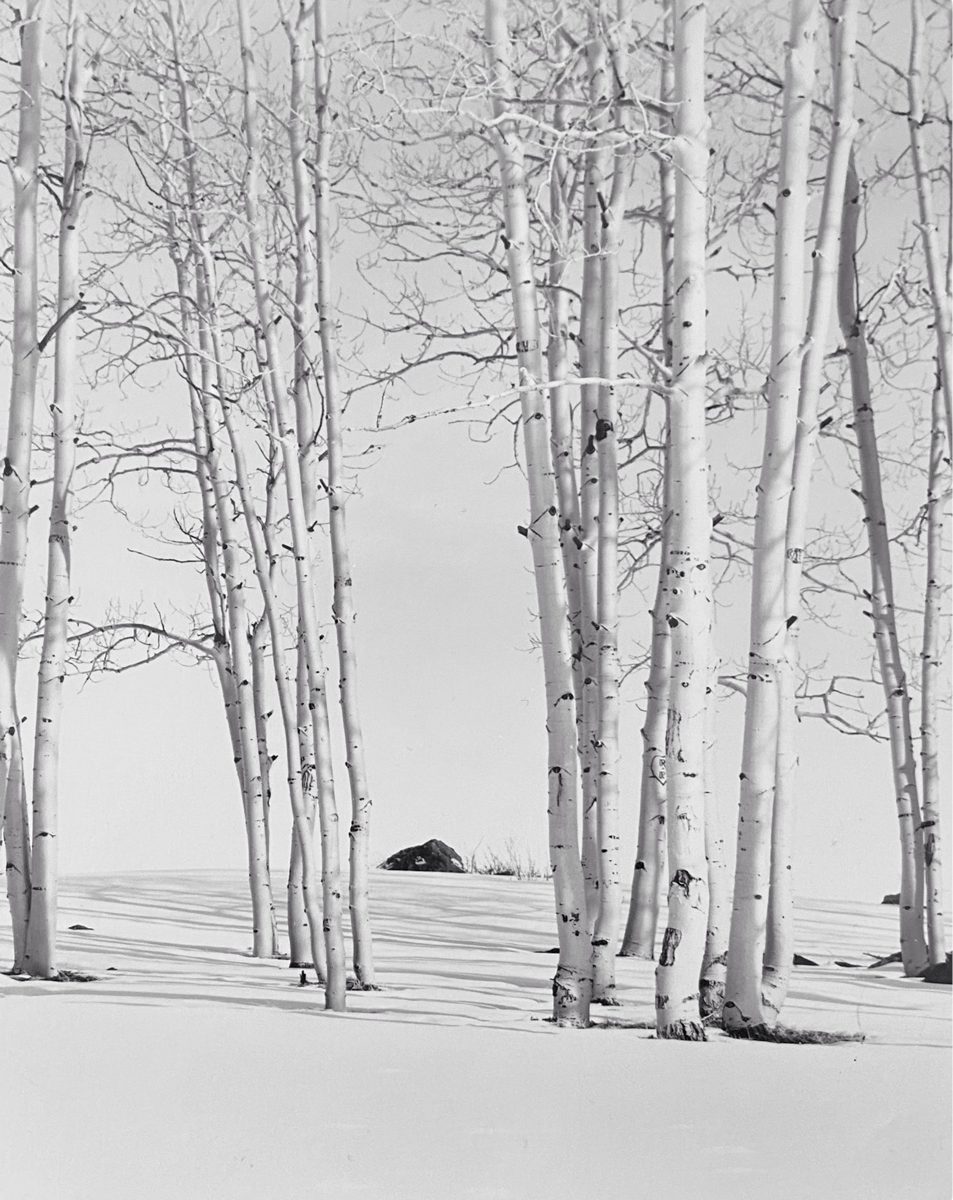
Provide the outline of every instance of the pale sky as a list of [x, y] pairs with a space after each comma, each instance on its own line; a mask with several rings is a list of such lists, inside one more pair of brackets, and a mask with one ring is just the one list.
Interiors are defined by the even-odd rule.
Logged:
[[[359, 616], [360, 689], [373, 808], [371, 837], [374, 862], [412, 842], [438, 836], [465, 855], [478, 847], [502, 852], [508, 840], [542, 867], [546, 862], [546, 786], [541, 664], [530, 643], [534, 630], [535, 598], [526, 541], [515, 531], [526, 510], [525, 481], [510, 464], [510, 436], [503, 429], [486, 443], [472, 438], [465, 423], [434, 419], [377, 438], [385, 447], [359, 475], [359, 492], [349, 504], [354, 584]], [[243, 821], [218, 690], [209, 670], [165, 660], [162, 664], [68, 688], [62, 760], [60, 859], [63, 873], [244, 866]], [[874, 900], [898, 887], [898, 843], [887, 744], [841, 735], [810, 719], [801, 725], [796, 889], [803, 895]], [[175, 607], [188, 610], [199, 583], [188, 567], [160, 566], [128, 553], [129, 543], [143, 544], [114, 513], [104, 508], [81, 513], [73, 552], [77, 611], [89, 616], [109, 603], [141, 604], [143, 620], [159, 609], [175, 624]], [[733, 828], [740, 764], [742, 697], [718, 694], [717, 781], [720, 807]], [[631, 869], [637, 813], [641, 679], [628, 681], [622, 733], [626, 877]], [[718, 616], [719, 646], [726, 659], [743, 654], [748, 620], [745, 590], [733, 585]], [[867, 633], [860, 615], [853, 642], [823, 630], [802, 635], [808, 654], [833, 654], [849, 644], [853, 670], [865, 675], [869, 668]], [[290, 814], [279, 762], [273, 778], [274, 880], [279, 895], [285, 870]], [[860, 522], [859, 505], [830, 483], [831, 470], [843, 472], [845, 459], [834, 454], [831, 469], [819, 469], [816, 505], [841, 521]], [[759, 456], [760, 422], [744, 413], [714, 448], [752, 466]], [[182, 423], [187, 401], [180, 381], [171, 378], [144, 400], [143, 420]], [[346, 835], [347, 784], [340, 747], [336, 761], [343, 844]], [[165, 500], [152, 483], [135, 501], [160, 519]], [[45, 495], [32, 526], [32, 553], [43, 560]], [[634, 636], [644, 638], [648, 619], [634, 595], [623, 603], [628, 621], [641, 623]], [[460, 388], [426, 396], [418, 408], [439, 408], [460, 402]], [[950, 740], [944, 738], [945, 828], [950, 830]], [[737, 310], [713, 316], [714, 334], [740, 320]], [[20, 709], [32, 711], [29, 674], [24, 670]], [[355, 250], [344, 243], [342, 277]], [[875, 237], [890, 241], [887, 215]], [[488, 377], [483, 394], [499, 390], [498, 380]], [[103, 411], [117, 411], [115, 399], [106, 398]]]

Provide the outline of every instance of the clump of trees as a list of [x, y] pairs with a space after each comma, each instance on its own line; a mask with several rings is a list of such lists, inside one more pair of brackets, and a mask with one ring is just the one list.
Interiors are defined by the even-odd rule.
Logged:
[[[545, 700], [547, 818], [559, 954], [552, 990], [556, 1024], [587, 1027], [592, 1004], [615, 1005], [617, 954], [657, 959], [655, 1009], [659, 1037], [701, 1041], [713, 1020], [735, 1036], [811, 1041], [781, 1022], [793, 961], [798, 729], [805, 718], [889, 742], [901, 845], [900, 952], [908, 976], [944, 959], [937, 738], [946, 632], [942, 603], [950, 437], [950, 223], [936, 214], [951, 163], [933, 142], [943, 103], [925, 35], [939, 15], [911, 0], [909, 61], [895, 64], [853, 0], [791, 0], [786, 15], [711, 14], [696, 0], [485, 3], [484, 16], [410, 11], [401, 24], [369, 14], [354, 28], [331, 29], [325, 0], [276, 4], [271, 32], [256, 28], [245, 0], [188, 8], [178, 0], [143, 0], [108, 36], [72, 2], [64, 26], [62, 88], [42, 78], [47, 7], [35, 0], [20, 12], [12, 232], [11, 392], [0, 531], [0, 713], [4, 839], [17, 971], [56, 977], [56, 765], [63, 677], [81, 664], [182, 653], [209, 661], [219, 683], [246, 829], [254, 954], [279, 954], [270, 843], [274, 761], [284, 763], [293, 831], [286, 906], [291, 963], [314, 963], [331, 1010], [345, 1007], [347, 980], [333, 723], [343, 730], [351, 814], [348, 892], [355, 984], [375, 987], [368, 881], [370, 796], [360, 712], [354, 579], [347, 532], [349, 400], [370, 388], [384, 411], [401, 380], [463, 360], [474, 379], [507, 378], [497, 417], [510, 420], [529, 498], [519, 529], [532, 555]], [[175, 542], [204, 579], [203, 608], [187, 631], [137, 619], [70, 619], [69, 531], [78, 488], [117, 488], [126, 471], [156, 472], [177, 499]], [[154, 442], [102, 431], [78, 474], [76, 384], [87, 352], [95, 372], [131, 383], [160, 376], [176, 396], [175, 433]], [[30, 813], [16, 672], [29, 642], [22, 618], [34, 442], [51, 457], [52, 501]], [[849, 694], [804, 657], [813, 617], [830, 620], [840, 599], [863, 601], [877, 662], [868, 688]], [[903, 443], [904, 471], [923, 484], [914, 509], [891, 531], [890, 471], [875, 419], [897, 381], [920, 408]], [[372, 243], [361, 282], [387, 298], [366, 313], [356, 336], [385, 350], [344, 356], [337, 297], [360, 285], [339, 272], [334, 220]], [[744, 702], [734, 877], [729, 876], [725, 801], [713, 795], [718, 706]], [[638, 809], [620, 793], [620, 716], [630, 678], [645, 678]], [[764, 441], [756, 484], [740, 489], [718, 456], [742, 412], [759, 412]], [[712, 616], [724, 589], [746, 587], [751, 631], [744, 663], [727, 663]], [[888, 192], [911, 211], [904, 242], [866, 263], [862, 220]], [[825, 526], [812, 491], [820, 463], [837, 473], [860, 507], [853, 531]], [[39, 363], [53, 346], [52, 441], [34, 423]], [[56, 301], [43, 296], [37, 229], [56, 218]], [[42, 111], [52, 97], [65, 111], [63, 167], [52, 169]], [[767, 328], [726, 329], [714, 311], [728, 299], [767, 314]], [[622, 831], [638, 828], [629, 907], [623, 912]], [[898, 616], [900, 587], [923, 615], [913, 654]], [[322, 619], [334, 626], [338, 704], [329, 699]], [[105, 235], [138, 274], [97, 261], [94, 244]], [[647, 597], [638, 631], [620, 616], [625, 594]], [[920, 696], [919, 748], [914, 734], [912, 678]], [[280, 728], [275, 754], [268, 725], [274, 697]], [[96, 223], [82, 251], [84, 213]]]

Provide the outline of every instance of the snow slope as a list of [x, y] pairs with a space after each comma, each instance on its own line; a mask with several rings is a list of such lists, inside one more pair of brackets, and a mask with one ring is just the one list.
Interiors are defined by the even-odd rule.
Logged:
[[[372, 883], [381, 993], [351, 994], [347, 1016], [324, 1014], [318, 989], [300, 987], [286, 964], [249, 959], [245, 893], [239, 873], [207, 873], [74, 878], [61, 887], [61, 929], [82, 922], [90, 931], [63, 932], [61, 966], [93, 973], [97, 981], [81, 984], [23, 982], [0, 976], [4, 1085], [0, 1090], [2, 1196], [33, 1200], [313, 1200], [360, 1197], [370, 1200], [524, 1200], [695, 1195], [736, 1200], [950, 1200], [950, 989], [902, 979], [895, 967], [873, 970], [834, 967], [834, 958], [862, 964], [897, 947], [896, 909], [840, 902], [800, 904], [798, 950], [825, 965], [797, 969], [786, 1019], [791, 1024], [867, 1034], [866, 1043], [801, 1048], [732, 1042], [717, 1034], [706, 1046], [663, 1043], [630, 1024], [652, 1020], [652, 963], [619, 960], [621, 1008], [599, 1016], [613, 1027], [561, 1032], [546, 1023], [554, 939], [549, 884], [487, 877], [376, 874]], [[9, 928], [0, 931], [0, 956], [9, 963]]]

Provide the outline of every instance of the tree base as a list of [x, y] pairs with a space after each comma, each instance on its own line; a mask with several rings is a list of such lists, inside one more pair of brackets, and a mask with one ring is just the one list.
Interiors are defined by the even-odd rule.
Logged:
[[724, 981], [702, 979], [700, 983], [699, 1000], [699, 1010], [701, 1017], [707, 1021], [720, 1019], [724, 1006], [724, 998], [725, 988]]
[[373, 983], [365, 983], [355, 977], [348, 977], [346, 983], [346, 989], [350, 992], [378, 992], [382, 990], [380, 986]]
[[594, 996], [591, 1002], [594, 1004], [609, 1007], [621, 1007], [621, 1002], [613, 996], [598, 997]]
[[687, 1020], [680, 1020], [671, 1023], [657, 1030], [657, 1038], [664, 1040], [673, 1040], [703, 1042], [708, 1040], [704, 1027], [700, 1022]]

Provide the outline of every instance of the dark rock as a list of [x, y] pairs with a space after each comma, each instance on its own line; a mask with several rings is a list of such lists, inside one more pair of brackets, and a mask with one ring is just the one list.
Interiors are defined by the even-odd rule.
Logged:
[[948, 952], [945, 962], [928, 966], [920, 973], [920, 977], [926, 982], [949, 985], [953, 984], [953, 960]]
[[889, 893], [884, 895], [882, 901], [882, 905], [899, 905], [900, 901], [900, 893]]
[[459, 854], [448, 845], [437, 839], [431, 839], [425, 843], [400, 850], [389, 857], [381, 865], [382, 869], [398, 871], [416, 871], [465, 873], [465, 867]]
[[818, 964], [813, 960], [799, 954], [795, 953], [793, 960], [793, 966], [817, 966]]
[[92, 931], [91, 928], [83, 924], [74, 924], [69, 927], [69, 931]]

